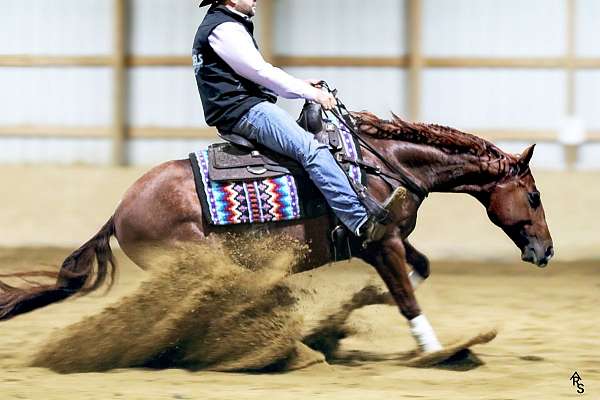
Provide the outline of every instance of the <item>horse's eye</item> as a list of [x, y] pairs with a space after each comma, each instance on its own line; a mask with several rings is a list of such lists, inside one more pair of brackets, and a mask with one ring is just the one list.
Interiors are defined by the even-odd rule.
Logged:
[[528, 200], [531, 207], [535, 209], [539, 207], [541, 204], [540, 193], [536, 191], [537, 192], [532, 192], [528, 193]]

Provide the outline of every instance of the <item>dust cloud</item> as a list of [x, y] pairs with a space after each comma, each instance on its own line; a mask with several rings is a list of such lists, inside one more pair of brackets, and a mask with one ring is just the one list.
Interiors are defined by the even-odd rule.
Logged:
[[[132, 293], [95, 315], [89, 316], [53, 335], [33, 358], [30, 366], [47, 368], [60, 373], [100, 372], [115, 369], [138, 367], [223, 371], [289, 371], [324, 362], [326, 358], [343, 363], [380, 359], [377, 355], [356, 351], [344, 354], [339, 347], [345, 339], [372, 342], [372, 331], [366, 335], [348, 322], [355, 310], [370, 305], [394, 303], [375, 271], [343, 263], [297, 274], [292, 274], [295, 265], [308, 254], [306, 246], [285, 237], [238, 236], [199, 245], [182, 245], [165, 252], [164, 248], [146, 252], [154, 261], [151, 276]], [[400, 365], [423, 367], [435, 365], [474, 345], [490, 342], [497, 334], [493, 331], [453, 344], [438, 353], [421, 355], [414, 351], [389, 354], [382, 359], [394, 359]], [[370, 326], [370, 316], [361, 325]]]
[[96, 315], [87, 317], [63, 330], [51, 338], [34, 358], [32, 365], [64, 373], [102, 371], [130, 367], [179, 367], [225, 371], [261, 370], [267, 368], [289, 369], [309, 351], [300, 341], [302, 337], [302, 317], [297, 311], [297, 300], [284, 280], [294, 266], [306, 253], [306, 249], [296, 242], [282, 238], [267, 238], [255, 239], [242, 237], [235, 240], [227, 239], [227, 246], [218, 241], [196, 246], [181, 246], [157, 257], [151, 276], [133, 293]]

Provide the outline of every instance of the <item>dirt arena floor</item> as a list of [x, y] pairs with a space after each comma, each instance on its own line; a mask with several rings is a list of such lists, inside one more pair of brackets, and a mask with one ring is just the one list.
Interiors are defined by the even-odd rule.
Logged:
[[[483, 364], [452, 365], [441, 368], [412, 368], [399, 365], [393, 354], [412, 350], [414, 346], [405, 322], [392, 305], [372, 305], [354, 311], [346, 323], [353, 326], [355, 334], [341, 340], [337, 353], [346, 355], [371, 353], [374, 359], [343, 357], [296, 371], [281, 373], [246, 373], [194, 372], [183, 369], [154, 370], [129, 368], [100, 373], [60, 375], [47, 369], [28, 367], [32, 357], [41, 349], [53, 333], [101, 310], [136, 290], [149, 274], [138, 270], [122, 253], [117, 253], [121, 269], [118, 283], [108, 295], [95, 294], [70, 300], [0, 324], [0, 399], [263, 399], [267, 396], [280, 399], [303, 399], [311, 397], [334, 399], [373, 399], [396, 398], [435, 399], [539, 399], [573, 398], [579, 396], [569, 379], [576, 370], [581, 376], [587, 398], [600, 398], [600, 352], [598, 303], [600, 291], [600, 262], [556, 263], [543, 270], [526, 264], [434, 263], [432, 276], [417, 292], [421, 304], [443, 343], [449, 343], [494, 328], [498, 329], [497, 339], [471, 349]], [[59, 264], [71, 249], [37, 248], [5, 248], [0, 250], [0, 273]], [[336, 275], [324, 275], [318, 285], [331, 288], [327, 296], [335, 296], [335, 288], [350, 282], [365, 266], [355, 262], [338, 264]]]

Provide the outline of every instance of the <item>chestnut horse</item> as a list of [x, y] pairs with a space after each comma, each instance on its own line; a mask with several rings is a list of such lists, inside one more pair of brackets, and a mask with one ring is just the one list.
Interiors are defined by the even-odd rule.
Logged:
[[[284, 234], [310, 245], [311, 253], [299, 268], [303, 270], [327, 264], [333, 259], [327, 239], [329, 223], [328, 216], [311, 219], [255, 225], [239, 225], [231, 227], [209, 226], [203, 218], [189, 160], [173, 160], [155, 167], [135, 182], [125, 195], [114, 214], [95, 236], [67, 258], [56, 276], [56, 284], [19, 288], [0, 282], [0, 319], [6, 319], [66, 298], [77, 293], [87, 293], [101, 286], [115, 271], [109, 240], [114, 234], [126, 255], [142, 268], [149, 266], [144, 257], [144, 249], [150, 246], [167, 249], [181, 242], [200, 242], [210, 235], [258, 230], [270, 234]], [[395, 116], [391, 121], [379, 119], [369, 112], [353, 113], [359, 137], [386, 160], [381, 171], [393, 172], [388, 167], [402, 168], [411, 180], [427, 192], [466, 193], [476, 198], [486, 209], [490, 220], [502, 229], [521, 251], [523, 260], [544, 268], [554, 254], [552, 241], [545, 219], [544, 210], [529, 165], [535, 146], [528, 147], [521, 155], [511, 155], [481, 138], [439, 125], [407, 122]], [[385, 283], [404, 317], [411, 321], [411, 332], [422, 350], [429, 353], [441, 348], [433, 330], [422, 313], [414, 294], [417, 283], [429, 277], [429, 263], [426, 257], [411, 246], [407, 239], [415, 227], [417, 214], [424, 197], [408, 188], [407, 198], [392, 210], [393, 219], [383, 239], [364, 248], [355, 256], [374, 266]], [[380, 202], [387, 197], [393, 188], [379, 175], [370, 175], [367, 188]], [[363, 147], [363, 159], [372, 164], [380, 164], [382, 160], [371, 151]], [[23, 273], [3, 276], [30, 277], [37, 273]], [[414, 270], [409, 274], [407, 262]]]

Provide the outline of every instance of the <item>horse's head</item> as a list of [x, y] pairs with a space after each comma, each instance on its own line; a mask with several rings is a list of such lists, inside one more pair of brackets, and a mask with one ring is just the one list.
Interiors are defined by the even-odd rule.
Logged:
[[518, 157], [510, 175], [491, 187], [482, 200], [491, 221], [502, 229], [518, 247], [522, 253], [521, 257], [523, 261], [530, 262], [540, 267], [545, 267], [554, 255], [553, 242], [545, 219], [545, 215], [541, 200], [540, 193], [536, 187], [529, 165], [535, 145], [528, 148]]

